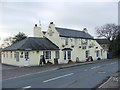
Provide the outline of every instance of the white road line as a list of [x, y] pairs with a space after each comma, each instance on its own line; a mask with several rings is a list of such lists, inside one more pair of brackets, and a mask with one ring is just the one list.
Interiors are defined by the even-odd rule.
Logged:
[[93, 67], [90, 69], [95, 69], [101, 67], [99, 66], [95, 66], [97, 67]]
[[23, 75], [19, 76], [6, 79], [1, 80], [3, 81], [10, 80], [12, 79], [19, 78], [26, 76], [37, 74], [42, 73], [49, 71], [57, 70], [55, 69], [57, 68], [49, 70], [37, 72], [35, 74], [35, 72]]
[[107, 81], [98, 87], [99, 88], [101, 88], [113, 78], [111, 76]]
[[60, 76], [53, 78], [43, 81], [44, 83], [54, 80], [61, 78], [72, 75], [75, 73], [71, 73], [69, 74], [65, 74], [67, 75]]
[[32, 86], [28, 86], [24, 87], [21, 88], [25, 89], [32, 88], [30, 87]]

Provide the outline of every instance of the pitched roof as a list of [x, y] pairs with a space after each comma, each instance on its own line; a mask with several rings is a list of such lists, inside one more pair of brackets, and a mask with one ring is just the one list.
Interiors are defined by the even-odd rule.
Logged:
[[89, 39], [93, 39], [93, 38], [90, 34], [86, 33], [83, 31], [75, 30], [63, 28], [55, 27], [58, 32], [59, 33], [61, 37], [68, 37], [81, 38]]
[[110, 41], [107, 39], [94, 39], [100, 44], [110, 44]]
[[16, 44], [12, 44], [12, 45], [7, 47], [3, 49], [3, 51], [14, 50], [59, 50], [59, 47], [57, 46], [48, 39], [46, 38], [41, 38], [33, 37], [29, 37], [25, 39], [15, 43]]

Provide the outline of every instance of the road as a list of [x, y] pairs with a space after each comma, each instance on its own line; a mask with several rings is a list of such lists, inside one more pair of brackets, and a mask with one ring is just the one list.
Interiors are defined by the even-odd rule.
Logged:
[[2, 87], [5, 88], [92, 88], [96, 87], [96, 85], [100, 84], [106, 77], [110, 76], [114, 73], [118, 71], [118, 63], [120, 60], [108, 60], [104, 62], [93, 63], [95, 64], [89, 64], [73, 67], [66, 68], [52, 71], [45, 72], [41, 73], [37, 73], [32, 75], [25, 76], [13, 78], [7, 80], [3, 80], [2, 83]]

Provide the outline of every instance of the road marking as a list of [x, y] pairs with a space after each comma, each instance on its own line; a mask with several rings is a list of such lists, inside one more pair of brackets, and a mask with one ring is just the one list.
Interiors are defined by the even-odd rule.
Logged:
[[54, 69], [44, 71], [36, 72], [35, 74], [35, 72], [23, 75], [19, 76], [6, 79], [2, 80], [3, 81], [14, 79], [19, 78], [26, 76], [37, 74], [46, 72], [56, 70], [56, 68]]
[[95, 66], [97, 67], [93, 67], [90, 69], [95, 69], [101, 67], [99, 66]]
[[75, 73], [71, 73], [69, 74], [68, 74], [60, 76], [53, 78], [43, 81], [44, 83], [54, 80], [61, 78], [72, 75]]
[[25, 86], [27, 87], [23, 87], [23, 89], [27, 89], [32, 87], [30, 86]]
[[98, 87], [99, 88], [101, 88], [113, 78], [111, 76], [108, 80]]

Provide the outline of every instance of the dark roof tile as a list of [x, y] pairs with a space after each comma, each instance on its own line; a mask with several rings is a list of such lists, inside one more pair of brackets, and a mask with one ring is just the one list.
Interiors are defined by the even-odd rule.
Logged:
[[58, 32], [60, 35], [60, 36], [64, 37], [68, 37], [81, 38], [89, 39], [93, 39], [93, 38], [90, 34], [86, 33], [83, 31], [75, 30], [63, 28], [55, 27]]
[[12, 45], [7, 47], [2, 50], [5, 51], [8, 50], [6, 51], [11, 50], [59, 50], [59, 47], [57, 46], [48, 39], [46, 38], [39, 38], [33, 37], [29, 37], [25, 39], [15, 43], [16, 44], [12, 44]]

